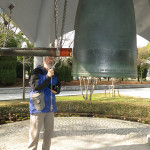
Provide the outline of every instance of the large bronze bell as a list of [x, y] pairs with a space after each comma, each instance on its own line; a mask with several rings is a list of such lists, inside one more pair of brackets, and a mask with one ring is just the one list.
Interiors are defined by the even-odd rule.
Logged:
[[134, 9], [132, 0], [80, 0], [78, 6], [76, 15], [75, 26], [75, 36], [73, 54], [73, 76], [85, 76], [106, 77], [136, 77], [137, 73], [137, 58], [136, 35], [136, 30]]

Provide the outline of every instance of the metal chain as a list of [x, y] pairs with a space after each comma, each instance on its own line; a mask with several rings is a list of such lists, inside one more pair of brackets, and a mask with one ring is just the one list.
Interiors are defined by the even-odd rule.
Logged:
[[[57, 51], [59, 51], [59, 48], [62, 48], [62, 43], [63, 37], [62, 37], [64, 33], [64, 29], [66, 14], [67, 4], [67, 0], [65, 0], [64, 6], [63, 17], [62, 21], [61, 34], [61, 39], [59, 43], [58, 34], [58, 0], [54, 0], [54, 12], [55, 26], [55, 37], [57, 41]], [[53, 107], [52, 100], [52, 76], [51, 79], [51, 105], [50, 109], [52, 112]], [[62, 59], [61, 56], [55, 63], [52, 68], [54, 69], [56, 64], [58, 64], [56, 63]]]
[[62, 20], [61, 33], [61, 37], [59, 42], [58, 33], [58, 22], [59, 24], [58, 19], [59, 21], [58, 16], [58, 0], [54, 0], [54, 10], [55, 24], [55, 35], [57, 42], [57, 48], [61, 48], [62, 46], [63, 37], [64, 31], [65, 22], [66, 18], [67, 4], [67, 0], [65, 0], [64, 5], [63, 16]]
[[59, 47], [59, 43], [58, 40], [59, 42], [58, 37], [58, 0], [54, 0], [54, 12], [55, 26], [55, 37], [57, 41], [57, 49]]
[[148, 4], [149, 8], [150, 6], [150, 0], [148, 0], [148, 1], [149, 6]]
[[[58, 0], [54, 0], [54, 12], [55, 26], [55, 37], [57, 41], [57, 51], [59, 51], [59, 48], [63, 47], [62, 46], [62, 37], [61, 38], [60, 42], [59, 43], [58, 34], [58, 22], [59, 24], [58, 19]], [[67, 0], [65, 0], [64, 7], [63, 17], [62, 21], [61, 36], [62, 36], [63, 36], [64, 30], [65, 21], [66, 13], [67, 4]], [[52, 111], [53, 107], [52, 100], [52, 76], [51, 79], [51, 106], [50, 110]], [[55, 68], [56, 62], [55, 63], [53, 66], [53, 68]], [[57, 61], [61, 60], [61, 56], [60, 59], [56, 61], [59, 62]]]
[[63, 14], [62, 23], [61, 34], [60, 47], [62, 47], [63, 36], [64, 32], [65, 21], [66, 17], [67, 5], [67, 0], [65, 0]]
[[[57, 51], [58, 51], [59, 44], [58, 46], [59, 43], [58, 40], [58, 1], [56, 0], [54, 0], [54, 12], [55, 26], [55, 37], [57, 41]], [[52, 84], [52, 79], [53, 75], [51, 78], [51, 104], [50, 109], [51, 113], [53, 109], [52, 98], [52, 93], [53, 95], [52, 90], [52, 86], [53, 82]], [[54, 64], [52, 68], [56, 67], [55, 66]]]
[[7, 43], [9, 30], [10, 28], [10, 24], [12, 15], [12, 11], [14, 7], [13, 3], [12, 5], [11, 3], [9, 7], [8, 7], [10, 11], [8, 23], [7, 27], [6, 34], [3, 45], [3, 47], [5, 47]]

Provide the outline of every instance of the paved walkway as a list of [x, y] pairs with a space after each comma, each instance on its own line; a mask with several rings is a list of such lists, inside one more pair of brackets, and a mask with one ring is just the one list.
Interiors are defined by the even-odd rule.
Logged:
[[[23, 95], [23, 91], [22, 88], [0, 88], [0, 100], [8, 100], [12, 99], [10, 100], [17, 99], [22, 99]], [[136, 96], [137, 97], [150, 98], [150, 87], [148, 88], [132, 88], [124, 89], [123, 88], [121, 89], [117, 88], [115, 89], [120, 91], [118, 92], [122, 95]], [[77, 90], [79, 91], [70, 91], [72, 90], [68, 91], [64, 90], [58, 95], [55, 96], [61, 96], [76, 95], [80, 95], [81, 93], [81, 91]], [[29, 96], [30, 88], [26, 88], [25, 91], [25, 97], [28, 98]], [[104, 89], [102, 90], [95, 90], [94, 93], [104, 93]], [[107, 94], [109, 92], [108, 88], [107, 90]]]
[[[150, 133], [150, 126], [141, 123], [125, 121], [113, 119], [99, 118], [61, 118], [57, 117], [55, 120], [55, 124], [54, 135], [52, 139], [52, 143], [51, 150], [150, 150], [150, 145], [147, 144], [147, 133]], [[29, 121], [17, 122], [0, 126], [0, 150], [27, 150], [28, 138]], [[38, 150], [41, 150], [42, 140], [41, 138], [38, 146]]]

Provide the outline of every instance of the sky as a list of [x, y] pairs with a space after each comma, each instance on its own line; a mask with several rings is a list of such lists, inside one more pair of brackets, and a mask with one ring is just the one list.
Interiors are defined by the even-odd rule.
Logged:
[[[72, 42], [74, 38], [74, 31], [72, 31], [70, 32], [64, 35], [66, 36], [64, 38], [66, 39], [63, 45], [63, 47], [73, 47], [73, 42]], [[148, 41], [142, 37], [138, 35], [137, 36], [137, 48], [140, 48], [145, 46], [150, 42]]]
[[137, 48], [140, 48], [145, 46], [150, 42], [148, 41], [142, 37], [138, 35], [137, 36]]
[[[74, 31], [72, 31], [64, 35], [65, 42], [64, 40], [62, 47], [67, 48], [68, 47], [73, 48], [74, 41], [73, 43], [74, 37]], [[138, 35], [137, 36], [137, 48], [140, 48], [146, 46], [149, 42], [149, 41]], [[26, 44], [24, 42], [23, 47], [25, 46], [26, 48]]]

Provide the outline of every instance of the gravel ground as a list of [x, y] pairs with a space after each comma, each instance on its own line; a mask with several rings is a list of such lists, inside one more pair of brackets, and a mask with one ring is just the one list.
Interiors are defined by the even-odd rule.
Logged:
[[[52, 139], [52, 145], [51, 150], [150, 150], [150, 145], [147, 144], [147, 134], [150, 134], [150, 125], [143, 124], [135, 122], [126, 121], [113, 119], [99, 118], [89, 118], [75, 117], [63, 118], [55, 117], [55, 124], [54, 135]], [[18, 122], [2, 125], [0, 127], [0, 150], [27, 150], [28, 138], [29, 120], [25, 121]], [[39, 140], [38, 150], [41, 150], [42, 139]]]

